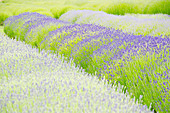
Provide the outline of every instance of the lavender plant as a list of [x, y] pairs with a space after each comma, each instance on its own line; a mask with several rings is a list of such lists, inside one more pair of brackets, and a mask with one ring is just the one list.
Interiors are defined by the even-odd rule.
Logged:
[[73, 11], [68, 11], [68, 12], [60, 16], [60, 20], [68, 21], [73, 23], [84, 24], [90, 24], [101, 25], [107, 27], [111, 27], [116, 29], [120, 29], [124, 31], [125, 32], [133, 33], [136, 35], [144, 35], [157, 36], [164, 35], [162, 36], [168, 35], [166, 36], [170, 35], [170, 29], [169, 25], [170, 21], [170, 18], [166, 15], [162, 16], [165, 18], [154, 18], [148, 15], [147, 14], [147, 18], [138, 17], [127, 15], [124, 16], [107, 14], [107, 13], [100, 11], [81, 10], [71, 10]]
[[[156, 38], [144, 37], [145, 38], [140, 38], [139, 41], [136, 40], [137, 43], [132, 46], [132, 45], [127, 46], [125, 50], [122, 50], [118, 52], [115, 52], [116, 46], [104, 45], [98, 50], [93, 52], [94, 54], [91, 56], [95, 58], [88, 58], [94, 62], [100, 65], [97, 68], [100, 74], [103, 73], [104, 76], [112, 81], [116, 81], [126, 86], [125, 90], [124, 91], [128, 90], [128, 92], [133, 92], [136, 98], [139, 98], [139, 95], [144, 95], [144, 103], [149, 106], [150, 103], [154, 103], [153, 107], [158, 111], [163, 112], [169, 112], [168, 104], [169, 102], [168, 98], [169, 86], [168, 82], [169, 68], [168, 70], [169, 64], [169, 40], [170, 42], [169, 38], [165, 39], [160, 38]], [[94, 65], [92, 65], [87, 68], [90, 69], [94, 68]], [[149, 89], [152, 89], [149, 94], [148, 91]], [[158, 84], [162, 82], [162, 85]], [[85, 57], [87, 60], [89, 59]], [[154, 84], [152, 83], [154, 80]], [[139, 58], [137, 57], [140, 56]]]
[[34, 46], [38, 47], [40, 46], [40, 42], [47, 36], [48, 36], [48, 34], [49, 32], [57, 29], [58, 28], [59, 28], [63, 26], [67, 26], [71, 24], [70, 23], [58, 20], [43, 20], [45, 21], [40, 21], [40, 22], [30, 27], [28, 31], [25, 36], [25, 42], [28, 43], [29, 43]]
[[39, 14], [40, 13], [35, 13], [25, 12], [27, 13], [23, 13], [16, 16], [12, 16], [8, 18], [4, 21], [4, 27], [5, 25], [4, 30], [4, 31], [9, 37], [13, 37], [17, 36], [18, 31], [19, 33], [20, 26], [24, 25], [23, 24], [31, 19], [43, 18], [47, 17], [47, 16]]
[[78, 24], [73, 24], [75, 25], [65, 26], [60, 28], [54, 31], [51, 31], [47, 37], [42, 41], [40, 45], [41, 49], [50, 50], [56, 51], [60, 53], [59, 51], [63, 51], [65, 49], [69, 50], [69, 52], [61, 53], [63, 54], [66, 56], [68, 56], [64, 54], [68, 54], [69, 54], [71, 49], [75, 45], [80, 41], [88, 37], [95, 35], [101, 34], [101, 32], [103, 32], [108, 28], [104, 27], [95, 25], [85, 24], [82, 25]]
[[[96, 69], [93, 69], [98, 65], [95, 65], [97, 59], [94, 61], [91, 60], [91, 56], [94, 52], [96, 50], [97, 52], [99, 48], [103, 45], [113, 44], [114, 42], [115, 46], [116, 47], [122, 49], [124, 48], [123, 45], [124, 40], [129, 40], [132, 35], [125, 33], [119, 30], [112, 29], [106, 28], [108, 29], [104, 29], [103, 32], [101, 32], [98, 34], [91, 36], [86, 37], [77, 43], [77, 44], [73, 42], [71, 43], [65, 43], [65, 45], [61, 46], [59, 52], [60, 54], [64, 54], [67, 57], [73, 57], [73, 60], [74, 58], [76, 64], [79, 64], [84, 68], [90, 73], [94, 73]], [[92, 70], [88, 70], [87, 67], [90, 65], [95, 67], [91, 68], [90, 69]], [[105, 58], [109, 57], [108, 53], [107, 55], [104, 55]], [[101, 63], [100, 61], [99, 65]], [[110, 48], [105, 48], [108, 49]], [[99, 25], [98, 27], [100, 27]], [[119, 46], [121, 47], [118, 47]], [[110, 49], [111, 51], [111, 48]]]
[[31, 46], [24, 43], [20, 41], [13, 40], [5, 36], [0, 35], [0, 49], [3, 51], [0, 51], [0, 62], [1, 60], [0, 69], [0, 84], [0, 112], [34, 112], [32, 113], [41, 112], [98, 112], [106, 112], [110, 113], [115, 112], [133, 112], [131, 113], [140, 112], [147, 113], [151, 112], [147, 107], [137, 103], [130, 99], [130, 95], [126, 95], [120, 92], [122, 86], [119, 86], [119, 90], [115, 91], [115, 87], [111, 87], [103, 83], [106, 81], [100, 81], [95, 77], [90, 76], [81, 69], [75, 68], [72, 59], [69, 64], [63, 61], [63, 57], [59, 56], [57, 58], [55, 54], [46, 53], [44, 50], [39, 53], [37, 48], [32, 48]]
[[19, 37], [19, 39], [25, 41], [25, 38], [28, 31], [29, 30], [34, 26], [38, 25], [44, 22], [48, 22], [49, 20], [49, 22], [54, 21], [56, 21], [56, 19], [47, 17], [45, 18], [38, 18], [30, 19], [30, 20], [25, 22], [21, 28], [20, 26], [20, 34], [19, 32], [17, 37]]
[[[32, 13], [26, 12], [28, 13], [24, 13], [17, 16], [10, 17], [3, 23], [5, 23], [4, 27], [5, 26], [4, 30], [6, 34], [11, 37], [16, 37], [17, 40], [22, 40], [28, 43], [29, 43], [34, 46], [38, 46], [38, 43], [42, 41], [40, 40], [43, 40], [43, 36], [44, 38], [48, 33], [49, 32], [55, 30], [55, 29], [60, 27], [64, 25], [71, 25], [67, 22], [61, 21], [62, 20], [57, 20], [51, 17], [48, 17], [44, 15], [42, 15], [38, 13]], [[9, 28], [15, 31], [12, 31], [10, 32]]]
[[148, 106], [149, 106], [150, 102], [153, 103], [153, 107], [156, 111], [163, 112], [169, 112], [170, 110], [168, 106], [169, 106], [169, 84], [170, 86], [169, 79], [170, 70], [169, 67], [169, 48], [165, 48], [167, 49], [161, 51], [160, 53], [155, 55], [154, 53], [152, 54], [146, 54], [145, 56], [141, 56], [138, 58], [133, 57], [133, 60], [130, 62], [124, 64], [124, 67], [118, 67], [116, 71], [118, 72], [116, 73], [114, 72], [110, 74], [113, 74], [118, 77], [118, 81], [119, 80], [124, 84], [126, 84], [128, 92], [132, 92], [132, 93], [137, 96], [134, 97], [139, 98], [139, 95], [142, 94], [143, 96], [143, 103]]

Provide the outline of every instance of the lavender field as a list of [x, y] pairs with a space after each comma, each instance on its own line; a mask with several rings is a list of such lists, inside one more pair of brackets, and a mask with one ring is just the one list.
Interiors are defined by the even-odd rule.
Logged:
[[[146, 1], [145, 5], [149, 8], [144, 8], [137, 6], [136, 14], [131, 14], [136, 10], [129, 10], [128, 7], [135, 7], [133, 0], [128, 1], [131, 5], [123, 4], [115, 1], [114, 3], [126, 9], [119, 12], [113, 8], [110, 10], [100, 6], [108, 6], [105, 4], [113, 3], [109, 0], [103, 5], [102, 0], [94, 3], [95, 4], [81, 1], [78, 5], [78, 1], [72, 1], [66, 0], [61, 2], [53, 0], [47, 2], [43, 0], [37, 0], [33, 2], [27, 2], [27, 5], [19, 10], [14, 8], [15, 13], [9, 10], [14, 5], [13, 2], [17, 5], [25, 3], [20, 1], [12, 0], [4, 0], [0, 5], [7, 8], [6, 13], [2, 10], [0, 16], [3, 26], [0, 26], [0, 112], [5, 113], [25, 113], [29, 112], [38, 113], [83, 113], [150, 113], [170, 113], [170, 92], [169, 88], [170, 82], [170, 18], [168, 11], [165, 7], [161, 6], [162, 10], [157, 10], [161, 14], [155, 14], [157, 6], [151, 8]], [[58, 9], [47, 6], [58, 2]], [[40, 5], [47, 9], [42, 12], [39, 8]], [[38, 6], [36, 11], [31, 11], [34, 5]], [[154, 3], [164, 3], [158, 0]], [[90, 9], [84, 6], [94, 6]], [[6, 7], [8, 3], [9, 7]], [[31, 9], [26, 9], [27, 7]]]

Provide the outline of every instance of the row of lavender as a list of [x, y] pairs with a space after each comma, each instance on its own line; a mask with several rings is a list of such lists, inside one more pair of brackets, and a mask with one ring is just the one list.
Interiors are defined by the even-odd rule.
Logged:
[[168, 36], [164, 38], [160, 37], [142, 36], [143, 35], [138, 36], [131, 34], [125, 33], [120, 30], [116, 30], [112, 28], [108, 28], [100, 26], [88, 24], [72, 24], [58, 20], [53, 19], [49, 17], [35, 13], [24, 13], [19, 15], [8, 18], [5, 22], [4, 30], [7, 35], [23, 41], [39, 48], [39, 50], [45, 49], [46, 50], [50, 50], [55, 53], [64, 54], [65, 58], [67, 57], [66, 61], [69, 61], [70, 57], [74, 59], [75, 64], [81, 66], [87, 72], [93, 75], [96, 72], [99, 79], [103, 79], [104, 77], [111, 83], [119, 83], [125, 86], [123, 89], [124, 92], [129, 91], [137, 100], [142, 95], [143, 104], [149, 106], [152, 102], [152, 107], [157, 111], [161, 112], [161, 111], [165, 112], [169, 111], [168, 105], [169, 101], [168, 97], [169, 95], [169, 75], [169, 54], [170, 40]]
[[155, 15], [142, 15], [142, 14], [134, 16], [130, 15], [127, 14], [123, 16], [117, 15], [108, 14], [102, 11], [81, 10], [71, 10], [61, 15], [59, 19], [65, 21], [73, 23], [82, 24], [90, 24], [101, 25], [107, 27], [112, 27], [116, 29], [121, 29], [125, 32], [130, 32], [135, 34], [136, 35], [141, 35], [139, 34], [145, 35], [156, 36], [163, 35], [170, 35], [170, 16], [168, 15], [159, 14]]
[[111, 113], [116, 112], [129, 113], [134, 113], [138, 112], [147, 113], [151, 112], [147, 107], [137, 103], [134, 99], [132, 101], [129, 95], [121, 94], [121, 85], [116, 92], [116, 88], [108, 85], [104, 85], [104, 81], [99, 81], [96, 76], [92, 77], [92, 76], [86, 73], [81, 69], [75, 68], [74, 63], [71, 59], [69, 63], [63, 61], [65, 60], [60, 56], [57, 57], [55, 54], [51, 54], [48, 52], [42, 51], [39, 53], [37, 48], [32, 48], [31, 46], [24, 43], [20, 41], [13, 40], [6, 36], [0, 35], [0, 112], [3, 113], [7, 112], [8, 113], [47, 113], [45, 112], [54, 113], [76, 113], [90, 113], [94, 112], [99, 113]]

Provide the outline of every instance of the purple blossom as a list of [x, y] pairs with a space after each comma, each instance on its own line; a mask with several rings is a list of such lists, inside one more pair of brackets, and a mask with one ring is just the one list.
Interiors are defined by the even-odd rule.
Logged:
[[43, 18], [47, 17], [47, 16], [34, 12], [33, 13], [27, 12], [20, 14], [16, 16], [12, 16], [8, 18], [4, 21], [4, 32], [11, 37], [15, 37], [15, 36], [17, 32], [16, 30], [18, 30], [20, 24], [21, 24], [25, 21], [27, 21], [34, 18]]

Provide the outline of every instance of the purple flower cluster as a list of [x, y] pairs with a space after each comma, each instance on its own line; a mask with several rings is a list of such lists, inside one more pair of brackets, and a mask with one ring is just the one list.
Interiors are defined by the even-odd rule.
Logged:
[[[68, 47], [71, 47], [83, 39], [97, 35], [99, 35], [104, 32], [107, 31], [108, 28], [100, 26], [88, 24], [75, 24], [73, 25], [68, 26], [64, 26], [62, 27], [57, 29], [57, 30], [49, 32], [49, 34], [40, 44], [41, 49], [45, 49], [52, 50], [52, 49], [56, 51], [56, 50], [59, 51], [58, 49], [60, 48], [61, 50], [61, 46], [64, 46], [66, 44], [70, 46]], [[71, 44], [70, 42], [71, 40]]]
[[31, 13], [27, 12], [16, 16], [9, 17], [4, 23], [4, 30], [7, 35], [14, 38], [25, 41], [28, 43], [32, 42], [30, 41], [35, 41], [30, 44], [37, 46], [38, 41], [37, 43], [36, 40], [41, 41], [42, 38], [43, 40], [43, 36], [45, 37], [48, 32], [52, 31], [59, 27], [66, 25], [70, 25], [70, 23], [59, 20], [58, 20], [54, 18], [39, 14], [40, 13]]
[[25, 36], [25, 41], [26, 43], [30, 43], [31, 45], [39, 47], [41, 45], [39, 45], [42, 40], [44, 40], [45, 37], [48, 36], [50, 31], [53, 31], [57, 29], [58, 28], [63, 27], [61, 26], [66, 26], [70, 25], [70, 23], [59, 20], [51, 19], [44, 19], [46, 20], [40, 21], [36, 24], [30, 27]]
[[[168, 38], [157, 37], [145, 36], [146, 37], [139, 35], [141, 36], [137, 36], [127, 34], [122, 36], [122, 40], [121, 38], [114, 40], [108, 44], [101, 45], [98, 50], [94, 51], [93, 50], [93, 55], [91, 55], [91, 57], [96, 56], [104, 55], [108, 55], [110, 60], [110, 61], [115, 60], [121, 59], [123, 61], [127, 60], [128, 61], [132, 60], [131, 59], [131, 55], [132, 56], [146, 55], [147, 52], [152, 52], [152, 54], [154, 53], [158, 54], [159, 53], [163, 50], [165, 50], [170, 47], [170, 39]], [[165, 58], [167, 53], [167, 51], [165, 54]], [[125, 55], [124, 58], [123, 57], [122, 59], [123, 55]], [[118, 48], [121, 47], [123, 48]], [[166, 59], [165, 60], [166, 62]]]
[[40, 24], [46, 22], [56, 21], [56, 19], [47, 17], [43, 18], [36, 18], [30, 19], [30, 20], [25, 22], [22, 26], [23, 27], [20, 27], [21, 32], [19, 33], [22, 35], [16, 37], [20, 37], [20, 40], [26, 41], [25, 40], [26, 33], [27, 35], [29, 31], [30, 33], [30, 29], [34, 27], [33, 26], [39, 25]]
[[34, 13], [26, 12], [27, 13], [23, 13], [16, 16], [12, 16], [8, 18], [4, 21], [4, 31], [7, 35], [11, 37], [15, 37], [16, 35], [16, 34], [20, 28], [20, 23], [21, 25], [23, 24], [31, 19], [46, 18], [48, 17], [46, 16], [38, 13]]

